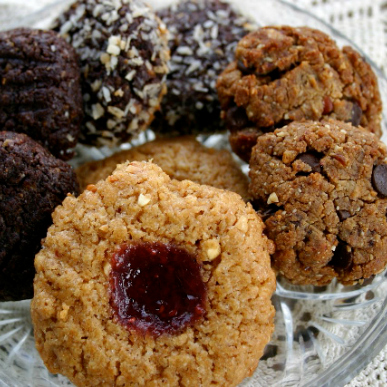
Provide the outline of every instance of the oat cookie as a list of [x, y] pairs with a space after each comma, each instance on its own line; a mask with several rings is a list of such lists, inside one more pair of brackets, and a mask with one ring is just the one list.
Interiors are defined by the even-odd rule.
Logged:
[[251, 149], [259, 135], [283, 126], [287, 123], [303, 119], [316, 120], [332, 118], [351, 123], [355, 126], [360, 125], [381, 137], [381, 117], [382, 105], [376, 77], [371, 67], [360, 54], [350, 47], [339, 48], [325, 33], [308, 27], [293, 27], [283, 26], [261, 28], [244, 37], [238, 44], [234, 60], [219, 77], [217, 87], [222, 110], [222, 115], [231, 134], [230, 139], [233, 150], [248, 162]]
[[241, 195], [244, 200], [248, 200], [248, 179], [234, 160], [230, 152], [226, 150], [218, 150], [206, 147], [199, 143], [194, 137], [188, 136], [168, 139], [158, 139], [130, 149], [122, 151], [102, 160], [89, 162], [79, 167], [76, 171], [81, 190], [85, 189], [88, 184], [93, 184], [102, 179], [105, 179], [113, 172], [117, 165], [126, 161], [147, 161], [151, 160], [160, 167], [173, 179], [180, 180], [190, 180], [197, 183], [210, 185], [218, 188], [231, 190]]
[[382, 271], [387, 264], [387, 172], [386, 147], [375, 135], [363, 129], [335, 120], [319, 122], [293, 123], [258, 138], [257, 144], [253, 149], [250, 163], [251, 193], [266, 220], [267, 234], [276, 243], [276, 253], [271, 257], [274, 268], [293, 283], [302, 284], [326, 285], [335, 277], [343, 284], [353, 284]]
[[61, 37], [56, 33], [52, 31], [35, 30], [26, 28], [20, 28], [12, 30], [0, 32], [0, 78], [2, 86], [0, 90], [0, 126], [3, 130], [24, 133], [40, 143], [56, 156], [62, 159], [68, 159], [72, 157], [74, 148], [78, 139], [83, 112], [80, 82], [80, 73], [77, 56], [73, 48]]
[[83, 125], [80, 139], [83, 143], [100, 146], [105, 145], [116, 145], [129, 140], [148, 127], [155, 112], [159, 107], [160, 100], [166, 91], [165, 76], [168, 70], [166, 63], [169, 57], [165, 27], [146, 4], [141, 0], [117, 0], [113, 1], [93, 0], [77, 0], [70, 9], [59, 17], [55, 27], [75, 48], [80, 57], [82, 90], [86, 116]]
[[60, 204], [69, 192], [77, 194], [78, 188], [75, 174], [70, 166], [63, 161], [55, 158], [39, 144], [23, 134], [0, 131], [0, 270], [0, 301], [13, 301], [30, 298], [33, 296], [34, 257], [41, 247], [41, 239], [45, 237], [48, 228], [52, 222], [51, 214], [55, 207]]
[[167, 83], [168, 91], [161, 104], [161, 108], [152, 124], [152, 129], [165, 135], [177, 135], [220, 132], [226, 130], [220, 119], [220, 106], [215, 87], [217, 78], [220, 73], [233, 58], [237, 42], [253, 28], [247, 19], [226, 2], [221, 0], [182, 0], [165, 9], [161, 10], [157, 13], [165, 23], [169, 32], [169, 46], [171, 51], [170, 72], [167, 77]]
[[106, 180], [90, 186], [78, 198], [68, 197], [53, 215], [54, 223], [49, 231], [42, 250], [36, 257], [35, 295], [31, 307], [37, 348], [50, 372], [64, 374], [79, 386], [122, 385], [210, 385], [233, 386], [253, 372], [273, 330], [274, 308], [269, 300], [276, 286], [269, 256], [270, 243], [263, 233], [263, 223], [250, 205], [243, 202], [238, 194], [186, 181], [171, 180], [157, 165], [143, 162], [121, 164]]

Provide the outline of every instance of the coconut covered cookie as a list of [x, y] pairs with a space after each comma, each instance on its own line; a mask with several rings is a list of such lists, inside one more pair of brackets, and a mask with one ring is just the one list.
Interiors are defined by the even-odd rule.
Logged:
[[243, 16], [230, 4], [222, 0], [183, 0], [157, 12], [160, 17], [166, 25], [169, 32], [169, 45], [171, 52], [170, 71], [167, 77], [167, 83], [168, 91], [161, 104], [161, 108], [152, 124], [152, 129], [164, 135], [178, 135], [219, 132], [226, 130], [220, 118], [220, 106], [215, 87], [217, 78], [229, 62], [233, 60], [235, 48], [239, 40], [254, 28], [249, 22], [247, 18]]
[[263, 223], [249, 204], [244, 203], [237, 194], [187, 181], [172, 180], [156, 165], [144, 162], [135, 162], [119, 166], [111, 176], [95, 185], [89, 185], [87, 190], [77, 198], [70, 197], [53, 213], [54, 225], [50, 228], [42, 250], [36, 257], [35, 295], [31, 307], [37, 348], [50, 372], [65, 374], [71, 381], [80, 386], [117, 385], [236, 385], [255, 369], [273, 330], [274, 310], [270, 298], [275, 288], [275, 278], [270, 266], [271, 243], [263, 234]]
[[222, 110], [222, 115], [230, 132], [230, 142], [234, 151], [248, 162], [251, 150], [259, 135], [281, 127], [290, 122], [304, 119], [311, 120], [320, 120], [330, 118], [352, 123], [355, 127], [359, 125], [381, 137], [381, 119], [382, 105], [376, 76], [371, 67], [360, 54], [350, 47], [339, 48], [335, 42], [323, 32], [308, 27], [268, 26], [257, 30], [244, 37], [238, 44], [235, 54], [235, 59], [223, 72], [218, 79], [217, 88]]
[[93, 0], [77, 0], [55, 23], [55, 29], [74, 47], [80, 58], [81, 68], [81, 81], [85, 114], [80, 140], [84, 143], [98, 146], [107, 145], [116, 145], [129, 140], [148, 127], [163, 95], [166, 91], [165, 80], [169, 55], [165, 28], [150, 8], [141, 0], [117, 0], [113, 1]]
[[276, 243], [276, 251], [272, 257], [273, 267], [282, 275], [295, 284], [327, 285], [334, 278], [346, 285], [358, 282], [382, 271], [387, 263], [387, 170], [386, 147], [375, 135], [361, 128], [333, 120], [319, 122], [294, 123], [260, 137], [253, 149], [250, 164], [250, 192], [265, 219], [268, 236]]
[[102, 179], [106, 178], [113, 172], [117, 165], [126, 161], [147, 161], [151, 160], [163, 169], [171, 178], [179, 180], [184, 180], [188, 179], [200, 184], [205, 184], [235, 192], [241, 195], [243, 199], [248, 200], [248, 179], [234, 160], [230, 152], [226, 150], [218, 150], [206, 147], [201, 144], [193, 137], [187, 136], [169, 139], [158, 139], [128, 150], [122, 151], [102, 160], [89, 162], [79, 167], [76, 171], [81, 188], [84, 189], [89, 184], [93, 184]]

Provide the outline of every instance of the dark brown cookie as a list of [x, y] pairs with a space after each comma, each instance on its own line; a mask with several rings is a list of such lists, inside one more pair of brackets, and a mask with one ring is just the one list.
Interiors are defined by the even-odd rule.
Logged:
[[351, 123], [356, 126], [360, 125], [380, 137], [381, 133], [381, 112], [382, 106], [376, 77], [370, 65], [355, 51], [349, 47], [340, 48], [323, 32], [306, 27], [264, 27], [246, 36], [239, 42], [234, 60], [219, 77], [217, 87], [222, 110], [222, 115], [231, 134], [230, 139], [233, 150], [245, 160], [249, 160], [250, 150], [246, 143], [246, 133], [249, 133], [249, 144], [263, 132], [269, 132], [290, 122], [304, 119], [313, 120], [332, 118]]
[[74, 46], [80, 57], [81, 65], [81, 79], [85, 113], [80, 142], [99, 146], [106, 145], [116, 145], [129, 140], [148, 127], [153, 118], [155, 111], [159, 109], [160, 98], [166, 93], [165, 76], [168, 70], [166, 63], [169, 58], [169, 51], [167, 45], [166, 30], [154, 13], [142, 0], [117, 0], [113, 2], [100, 0], [79, 0], [55, 22], [57, 30]]
[[75, 51], [66, 41], [54, 32], [22, 28], [9, 31], [0, 32], [0, 77], [2, 86], [0, 90], [0, 125], [3, 130], [25, 133], [48, 149], [57, 157], [68, 160], [73, 154], [72, 148], [76, 145], [78, 139], [82, 117], [82, 103], [80, 85], [80, 72]]
[[363, 129], [335, 120], [294, 123], [259, 137], [252, 153], [250, 165], [250, 192], [259, 210], [264, 217], [268, 235], [276, 244], [276, 251], [272, 258], [273, 267], [294, 284], [326, 285], [335, 277], [343, 284], [353, 284], [382, 271], [387, 264], [387, 172], [386, 147], [375, 135]]
[[219, 0], [185, 0], [177, 3], [166, 9], [161, 10], [158, 14], [165, 23], [170, 34], [169, 46], [171, 51], [170, 72], [167, 77], [168, 92], [162, 102], [160, 112], [156, 113], [156, 118], [152, 124], [152, 129], [165, 135], [178, 135], [204, 133], [212, 133], [226, 130], [220, 119], [220, 106], [215, 87], [217, 78], [222, 70], [233, 58], [237, 42], [253, 28], [242, 15], [237, 12], [231, 5]]
[[75, 174], [68, 164], [52, 156], [47, 150], [24, 134], [2, 131], [0, 135], [0, 274], [0, 301], [20, 300], [33, 297], [34, 257], [40, 248], [41, 239], [45, 237], [48, 228], [52, 222], [51, 214], [56, 206], [61, 203], [68, 193], [78, 191]]

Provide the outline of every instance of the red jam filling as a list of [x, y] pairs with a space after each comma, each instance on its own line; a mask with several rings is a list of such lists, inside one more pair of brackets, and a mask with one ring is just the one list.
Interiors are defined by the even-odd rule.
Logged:
[[171, 244], [153, 243], [137, 243], [122, 246], [120, 250], [114, 254], [111, 261], [112, 267], [110, 278], [110, 284], [112, 293], [111, 300], [112, 307], [119, 321], [128, 328], [158, 336], [164, 333], [173, 334], [192, 324], [205, 314], [206, 287], [202, 280], [200, 272], [200, 266], [193, 255], [182, 249]]

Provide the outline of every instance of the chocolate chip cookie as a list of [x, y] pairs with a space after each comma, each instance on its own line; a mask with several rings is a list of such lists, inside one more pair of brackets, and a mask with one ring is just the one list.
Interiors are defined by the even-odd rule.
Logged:
[[159, 109], [160, 100], [166, 91], [165, 78], [169, 56], [165, 27], [150, 8], [141, 0], [118, 0], [114, 1], [92, 0], [77, 0], [55, 23], [55, 29], [72, 44], [80, 57], [81, 69], [81, 81], [85, 113], [80, 142], [98, 146], [119, 144], [128, 141], [147, 128], [153, 118], [155, 111]]
[[57, 157], [63, 159], [68, 159], [72, 157], [74, 148], [78, 140], [83, 112], [80, 82], [80, 73], [77, 56], [73, 48], [61, 37], [53, 31], [34, 30], [26, 28], [21, 28], [12, 30], [0, 32], [0, 78], [2, 86], [0, 90], [0, 126], [3, 130], [24, 133], [36, 140]]
[[247, 162], [257, 137], [263, 133], [272, 131], [290, 122], [304, 119], [317, 120], [332, 118], [351, 123], [355, 126], [359, 125], [381, 137], [381, 117], [382, 105], [376, 76], [371, 67], [360, 54], [350, 47], [339, 48], [334, 41], [323, 32], [307, 27], [293, 27], [283, 26], [261, 28], [244, 37], [238, 44], [235, 55], [235, 59], [223, 72], [218, 79], [217, 88], [222, 110], [222, 116], [230, 132], [230, 140], [233, 150]]
[[282, 275], [295, 284], [326, 285], [334, 278], [346, 285], [353, 284], [382, 271], [387, 264], [387, 170], [386, 147], [375, 135], [360, 127], [334, 120], [318, 122], [293, 123], [259, 137], [252, 153], [250, 164], [250, 193], [256, 201], [255, 205], [265, 219], [268, 236], [276, 243], [276, 251], [272, 258], [273, 267]]
[[68, 197], [53, 214], [54, 224], [49, 230], [43, 249], [36, 257], [35, 295], [31, 307], [37, 348], [49, 370], [54, 373], [62, 373], [78, 386], [113, 385], [236, 385], [253, 372], [273, 331], [274, 310], [270, 298], [275, 288], [275, 277], [270, 265], [270, 243], [263, 233], [263, 223], [249, 204], [244, 203], [238, 194], [186, 181], [171, 180], [157, 165], [144, 162], [121, 164], [106, 180], [90, 186], [78, 198]]
[[248, 200], [248, 178], [241, 170], [239, 165], [235, 162], [230, 152], [226, 150], [218, 150], [206, 147], [201, 144], [193, 137], [187, 136], [168, 139], [158, 139], [130, 149], [122, 151], [102, 160], [89, 162], [79, 167], [76, 171], [81, 189], [85, 189], [88, 184], [93, 184], [102, 179], [106, 179], [114, 170], [118, 164], [128, 161], [151, 161], [163, 169], [172, 179], [183, 180], [187, 179], [200, 184], [205, 184], [235, 192], [241, 195], [244, 200]]
[[220, 106], [215, 87], [217, 77], [224, 68], [233, 58], [237, 42], [253, 28], [247, 19], [226, 2], [218, 0], [182, 0], [165, 9], [161, 10], [157, 13], [167, 26], [169, 33], [169, 45], [171, 52], [170, 71], [167, 77], [167, 83], [168, 91], [161, 104], [161, 111], [156, 113], [156, 118], [152, 124], [152, 130], [165, 135], [178, 135], [219, 132], [226, 130], [220, 119]]
[[56, 206], [61, 203], [68, 193], [78, 193], [78, 187], [75, 174], [68, 164], [55, 158], [39, 144], [23, 134], [1, 131], [0, 136], [0, 276], [0, 301], [12, 301], [31, 298], [33, 294], [34, 257], [41, 247], [41, 239], [45, 237], [48, 228], [52, 222], [51, 214]]

